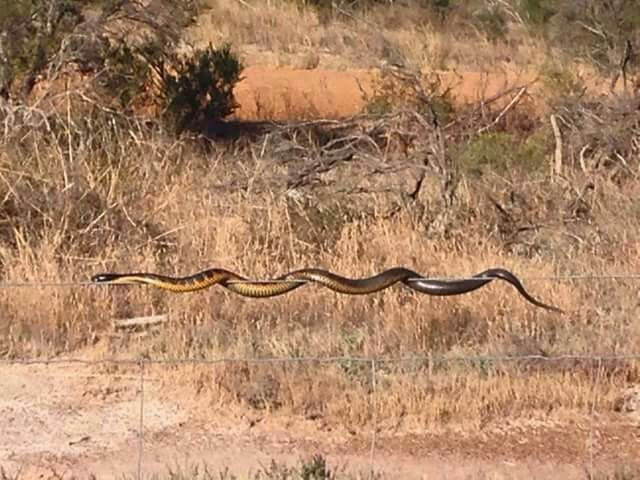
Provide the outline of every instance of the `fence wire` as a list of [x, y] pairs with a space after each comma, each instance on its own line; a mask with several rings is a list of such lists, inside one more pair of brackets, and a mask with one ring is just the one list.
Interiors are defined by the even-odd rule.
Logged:
[[[576, 280], [581, 281], [588, 280], [592, 281], [601, 280], [640, 280], [640, 273], [626, 272], [619, 273], [577, 273], [550, 275], [519, 276], [518, 278], [523, 281], [572, 281]], [[29, 282], [21, 281], [8, 281], [0, 282], [0, 289], [20, 288], [65, 287], [120, 287], [127, 284], [123, 283], [116, 285], [105, 283], [100, 283], [83, 280], [76, 281], [72, 280], [66, 280], [57, 282], [51, 281], [33, 281]], [[457, 281], [486, 279], [499, 280], [493, 277], [473, 276], [430, 275], [432, 276], [417, 277], [408, 279], [409, 282], [439, 281]], [[244, 280], [230, 280], [225, 284], [250, 284], [299, 283], [314, 283], [305, 280], [295, 279], [290, 280], [276, 279], [248, 279]], [[136, 283], [132, 282], [128, 285], [141, 285]]]
[[[25, 358], [0, 358], [0, 365], [75, 365], [97, 366], [109, 364], [118, 365], [139, 366], [139, 407], [138, 430], [137, 479], [142, 480], [144, 473], [143, 467], [144, 455], [145, 372], [147, 367], [154, 365], [174, 366], [185, 365], [215, 365], [231, 363], [258, 364], [312, 363], [319, 364], [342, 363], [358, 363], [370, 366], [372, 391], [369, 404], [371, 409], [371, 434], [369, 458], [369, 478], [376, 478], [375, 461], [378, 424], [378, 381], [377, 376], [379, 368], [386, 364], [424, 363], [428, 365], [452, 363], [473, 363], [488, 364], [531, 362], [548, 363], [570, 361], [592, 361], [601, 369], [603, 363], [622, 361], [640, 361], [640, 353], [595, 355], [591, 354], [564, 354], [548, 355], [542, 353], [522, 355], [455, 355], [412, 354], [401, 356], [325, 356], [271, 357], [249, 357], [237, 358], [231, 357], [207, 358], [145, 358], [107, 357], [99, 359], [88, 359], [77, 357]], [[557, 281], [640, 280], [640, 273], [576, 273], [569, 274], [521, 277], [521, 280], [538, 281]], [[40, 281], [31, 282], [0, 282], [0, 289], [19, 288], [113, 286], [86, 281], [62, 281], [58, 282]], [[484, 277], [431, 276], [410, 279], [409, 281], [442, 280], [477, 280]], [[276, 283], [280, 280], [247, 280], [228, 283]]]
[[567, 361], [589, 361], [600, 362], [623, 361], [633, 361], [640, 360], [640, 353], [623, 354], [590, 355], [586, 354], [561, 354], [553, 355], [537, 354], [515, 355], [458, 355], [454, 356], [421, 354], [408, 355], [399, 357], [341, 356], [261, 357], [248, 357], [236, 358], [232, 357], [204, 358], [165, 358], [149, 359], [145, 358], [107, 357], [100, 359], [86, 359], [75, 357], [36, 358], [6, 358], [0, 359], [0, 365], [44, 365], [67, 364], [92, 365], [96, 366], [109, 364], [114, 365], [192, 365], [196, 364], [209, 365], [232, 363], [263, 364], [294, 363], [359, 363], [379, 366], [383, 364], [397, 364], [423, 362], [439, 364], [454, 363], [512, 363], [534, 361], [549, 363]]
[[[145, 408], [145, 383], [148, 378], [145, 373], [148, 366], [155, 365], [173, 366], [186, 365], [217, 365], [229, 363], [269, 364], [300, 363], [324, 364], [352, 362], [370, 366], [371, 379], [371, 394], [369, 403], [371, 423], [371, 433], [369, 453], [369, 479], [379, 478], [379, 474], [376, 470], [376, 454], [379, 411], [378, 392], [378, 367], [385, 364], [401, 364], [411, 362], [426, 362], [430, 364], [445, 363], [495, 363], [535, 361], [542, 362], [583, 361], [587, 360], [595, 363], [599, 372], [605, 362], [614, 361], [640, 361], [640, 353], [603, 355], [571, 354], [547, 355], [540, 354], [518, 355], [460, 355], [454, 356], [423, 354], [417, 354], [395, 357], [348, 356], [268, 357], [244, 357], [240, 358], [224, 357], [207, 359], [199, 358], [157, 358], [108, 357], [97, 359], [88, 359], [76, 357], [36, 358], [8, 358], [0, 359], [0, 365], [83, 365], [87, 366], [116, 365], [138, 366], [139, 370], [139, 377], [129, 377], [130, 380], [138, 379], [139, 412], [138, 417], [138, 444], [136, 474], [137, 480], [142, 480], [145, 476], [143, 465], [145, 444], [144, 428]], [[593, 465], [593, 452], [590, 444], [590, 460]], [[595, 415], [593, 408], [595, 397], [592, 406], [591, 417]], [[103, 375], [109, 376], [110, 372]]]

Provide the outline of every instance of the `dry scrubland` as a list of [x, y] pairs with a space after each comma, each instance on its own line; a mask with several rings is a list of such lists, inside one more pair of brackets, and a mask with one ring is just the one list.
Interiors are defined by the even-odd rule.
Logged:
[[[209, 0], [210, 9], [190, 31], [192, 42], [196, 44], [217, 43], [230, 40], [249, 57], [252, 65], [282, 66], [312, 69], [318, 67], [338, 68], [378, 68], [381, 62], [402, 63], [439, 70], [463, 69], [477, 71], [490, 71], [505, 68], [510, 61], [519, 67], [538, 66], [549, 60], [543, 42], [520, 25], [511, 25], [509, 41], [496, 43], [469, 23], [469, 19], [456, 16], [445, 21], [439, 18], [437, 9], [418, 8], [411, 2], [400, 2], [392, 8], [384, 6], [356, 13], [343, 9], [330, 18], [325, 18], [312, 8], [299, 8], [300, 1], [255, 2], [254, 8], [247, 8], [241, 1]], [[461, 8], [465, 15], [471, 12]]]
[[[541, 78], [533, 95], [529, 95], [485, 131], [516, 92], [485, 106], [453, 104], [442, 91], [429, 91], [444, 126], [435, 129], [429, 109], [416, 98], [413, 79], [378, 84], [368, 106], [380, 114], [343, 121], [275, 127], [267, 133], [210, 143], [200, 139], [175, 139], [154, 126], [92, 110], [71, 99], [47, 128], [38, 115], [14, 108], [0, 145], [0, 261], [2, 282], [85, 280], [96, 272], [133, 270], [185, 274], [217, 265], [259, 279], [306, 266], [323, 267], [345, 275], [364, 276], [395, 265], [407, 266], [429, 275], [467, 275], [500, 265], [523, 277], [586, 272], [640, 272], [640, 118], [637, 94], [576, 95], [580, 82], [568, 68]], [[485, 362], [476, 360], [443, 362], [437, 359], [483, 355], [622, 355], [639, 353], [638, 284], [621, 280], [555, 281], [530, 279], [524, 284], [536, 297], [566, 309], [564, 317], [531, 307], [509, 286], [496, 282], [470, 295], [448, 298], [424, 297], [399, 287], [368, 297], [339, 296], [311, 285], [271, 301], [245, 299], [216, 288], [192, 294], [174, 295], [146, 288], [77, 288], [1, 289], [0, 355], [9, 358], [78, 354], [90, 357], [219, 358], [366, 356], [376, 357], [433, 356], [433, 361], [379, 364], [376, 405], [382, 432], [458, 429], [473, 430], [504, 421], [568, 422], [598, 414], [618, 416], [622, 398], [639, 383], [638, 361]], [[229, 416], [254, 409], [299, 418], [320, 414], [328, 424], [367, 425], [372, 419], [370, 366], [346, 361], [332, 364], [231, 364], [163, 369], [168, 386], [203, 396]], [[323, 60], [325, 66], [366, 66], [379, 60], [384, 46], [368, 48], [372, 28], [362, 23], [318, 25], [315, 13], [278, 2], [250, 9], [237, 2], [218, 2], [193, 33], [196, 42], [231, 38], [249, 58], [277, 56], [276, 63]], [[500, 43], [452, 45], [451, 36], [416, 26], [396, 29], [387, 38], [416, 65], [499, 66], [504, 49], [523, 68], [548, 54], [533, 38], [514, 47]], [[171, 321], [143, 336], [112, 333], [112, 319], [167, 312]], [[551, 111], [562, 116], [563, 162], [561, 175], [549, 175], [556, 142], [546, 114]]]
[[[182, 274], [217, 265], [262, 279], [305, 265], [321, 266], [346, 275], [363, 276], [394, 265], [409, 265], [426, 274], [467, 275], [500, 264], [524, 277], [573, 272], [638, 271], [637, 188], [630, 180], [622, 187], [598, 174], [590, 179], [598, 186], [583, 203], [589, 219], [575, 218], [576, 185], [586, 180], [578, 174], [568, 182], [545, 179], [544, 172], [526, 179], [506, 172], [481, 178], [462, 177], [449, 235], [430, 234], [409, 205], [392, 218], [384, 218], [397, 201], [394, 194], [375, 193], [327, 198], [335, 186], [302, 189], [300, 202], [283, 195], [286, 175], [282, 156], [270, 151], [282, 142], [263, 142], [205, 152], [192, 145], [152, 136], [144, 139], [123, 130], [96, 149], [79, 139], [71, 166], [61, 144], [46, 145], [42, 138], [29, 133], [33, 145], [5, 149], [4, 184], [14, 213], [3, 232], [3, 278], [4, 282], [82, 280], [101, 270], [140, 270]], [[639, 299], [633, 282], [589, 281], [530, 281], [525, 284], [536, 296], [568, 310], [567, 316], [554, 315], [525, 303], [512, 288], [497, 283], [464, 297], [428, 298], [399, 288], [370, 297], [344, 297], [310, 287], [273, 300], [249, 300], [216, 289], [180, 296], [143, 288], [10, 289], [2, 291], [2, 353], [9, 357], [58, 355], [93, 346], [99, 355], [156, 358], [189, 358], [297, 356], [403, 356], [415, 353], [450, 356], [545, 354], [627, 355], [636, 352], [640, 330], [634, 314]], [[416, 364], [382, 366], [378, 395], [387, 422], [411, 419], [422, 426], [456, 421], [479, 425], [491, 419], [550, 410], [588, 412], [593, 408], [611, 410], [620, 391], [638, 380], [634, 362], [491, 365], [484, 363]], [[334, 421], [363, 422], [371, 386], [368, 366], [344, 364], [327, 366], [225, 366], [180, 376], [221, 402], [302, 413], [318, 408]], [[170, 311], [171, 323], [147, 337], [109, 340], [111, 319]], [[510, 224], [489, 198], [522, 212], [522, 226]], [[426, 215], [438, 216], [439, 197], [425, 193]], [[335, 171], [336, 178], [354, 178], [357, 165]], [[282, 182], [264, 184], [282, 173]]]

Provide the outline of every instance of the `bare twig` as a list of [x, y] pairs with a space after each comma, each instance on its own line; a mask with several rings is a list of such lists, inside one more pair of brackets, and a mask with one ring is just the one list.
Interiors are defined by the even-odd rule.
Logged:
[[608, 38], [605, 32], [601, 29], [600, 30], [585, 23], [581, 21], [578, 21], [577, 23], [590, 32], [600, 37], [606, 42], [608, 42]]
[[524, 88], [526, 89], [534, 84], [538, 81], [538, 77], [528, 82], [518, 85], [502, 90], [487, 98], [483, 98], [479, 103], [479, 106], [482, 107], [494, 102], [502, 98], [507, 95], [509, 95], [515, 91], [518, 91]]
[[584, 174], [588, 173], [588, 169], [586, 165], [585, 156], [586, 151], [590, 148], [590, 144], [586, 144], [580, 151], [579, 158], [579, 163], [582, 170]]
[[528, 88], [522, 87], [517, 94], [509, 103], [498, 115], [491, 123], [481, 128], [477, 132], [478, 134], [482, 133], [488, 130], [499, 123], [502, 118], [518, 103]]
[[257, 10], [255, 9], [257, 8], [243, 0], [236, 0], [237, 2], [253, 11]]
[[633, 55], [632, 44], [628, 38], [625, 45], [625, 49], [622, 61], [621, 60], [620, 70], [623, 80], [623, 87], [626, 93], [627, 87], [627, 78], [626, 71], [629, 63]]
[[371, 398], [372, 420], [372, 434], [370, 448], [370, 467], [369, 478], [371, 479], [375, 478], [375, 460], [376, 442], [378, 425], [377, 402], [377, 388], [376, 367], [376, 363], [375, 359], [371, 359], [371, 373], [372, 391]]
[[144, 374], [145, 365], [143, 359], [139, 360], [140, 378], [139, 390], [140, 396], [139, 421], [139, 440], [138, 451], [137, 480], [143, 480], [142, 470], [144, 447]]

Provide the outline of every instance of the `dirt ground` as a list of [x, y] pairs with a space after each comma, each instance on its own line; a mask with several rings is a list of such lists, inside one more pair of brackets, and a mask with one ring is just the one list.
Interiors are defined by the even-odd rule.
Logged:
[[[371, 95], [375, 80], [375, 74], [369, 70], [355, 69], [336, 70], [318, 69], [311, 70], [287, 68], [272, 68], [256, 66], [246, 68], [243, 73], [244, 80], [237, 85], [235, 92], [240, 107], [236, 114], [239, 119], [248, 120], [260, 120], [269, 119], [276, 120], [343, 117], [357, 114], [361, 112], [366, 102], [366, 95]], [[483, 98], [488, 98], [510, 87], [527, 84], [535, 80], [535, 74], [507, 70], [500, 72], [495, 72], [490, 75], [480, 72], [438, 72], [443, 89], [451, 88], [454, 100], [460, 103], [476, 102]]]
[[[140, 378], [133, 367], [127, 374], [115, 374], [100, 366], [54, 364], [0, 367], [0, 429], [3, 433], [0, 445], [0, 464], [10, 475], [20, 470], [22, 479], [49, 478], [55, 473], [66, 478], [85, 478], [92, 474], [99, 478], [112, 478], [135, 474], [138, 464], [140, 412]], [[546, 419], [495, 424], [473, 433], [461, 431], [378, 432], [375, 439], [374, 468], [384, 478], [420, 479], [425, 478], [586, 478], [586, 472], [607, 475], [624, 468], [640, 475], [640, 418], [621, 413], [605, 416], [597, 415], [564, 423]], [[160, 390], [159, 371], [155, 369], [144, 378], [144, 427], [142, 469], [146, 475], [167, 473], [167, 469], [205, 463], [215, 471], [227, 468], [236, 475], [254, 473], [274, 459], [291, 464], [317, 453], [322, 453], [333, 467], [357, 475], [367, 476], [370, 470], [372, 430], [365, 428], [329, 427], [320, 419], [296, 421], [256, 414], [249, 416], [204, 408], [194, 393]]]
[[[360, 114], [367, 103], [367, 96], [371, 96], [376, 86], [376, 74], [370, 70], [358, 69], [333, 70], [318, 68], [312, 70], [289, 68], [274, 68], [259, 66], [249, 66], [243, 72], [243, 80], [236, 85], [235, 94], [240, 107], [234, 115], [240, 120], [297, 120], [315, 118], [335, 118]], [[449, 89], [452, 100], [460, 105], [482, 101], [514, 87], [527, 85], [535, 106], [541, 99], [540, 89], [544, 87], [539, 75], [533, 71], [524, 71], [506, 67], [493, 72], [463, 71], [452, 71], [432, 72], [428, 75], [438, 75], [442, 91]], [[590, 92], [609, 92], [610, 83], [586, 69], [579, 73]], [[615, 91], [621, 91], [622, 85], [618, 84]]]

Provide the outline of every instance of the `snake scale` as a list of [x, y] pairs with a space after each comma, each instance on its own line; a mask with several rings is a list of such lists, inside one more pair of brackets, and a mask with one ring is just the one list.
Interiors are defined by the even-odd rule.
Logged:
[[252, 281], [226, 269], [209, 269], [184, 277], [174, 277], [150, 273], [102, 273], [92, 277], [91, 282], [103, 284], [144, 284], [175, 292], [191, 292], [218, 285], [244, 297], [262, 298], [278, 296], [294, 290], [307, 283], [317, 283], [335, 292], [354, 295], [369, 294], [381, 291], [397, 283], [401, 283], [413, 290], [427, 295], [440, 296], [460, 295], [476, 290], [496, 279], [505, 281], [514, 287], [531, 304], [554, 312], [563, 313], [561, 309], [541, 302], [528, 293], [518, 278], [510, 271], [500, 268], [489, 269], [477, 274], [470, 278], [446, 280], [424, 278], [421, 274], [403, 267], [395, 267], [368, 278], [356, 279], [344, 277], [323, 269], [309, 268], [292, 271], [274, 279], [265, 281]]

